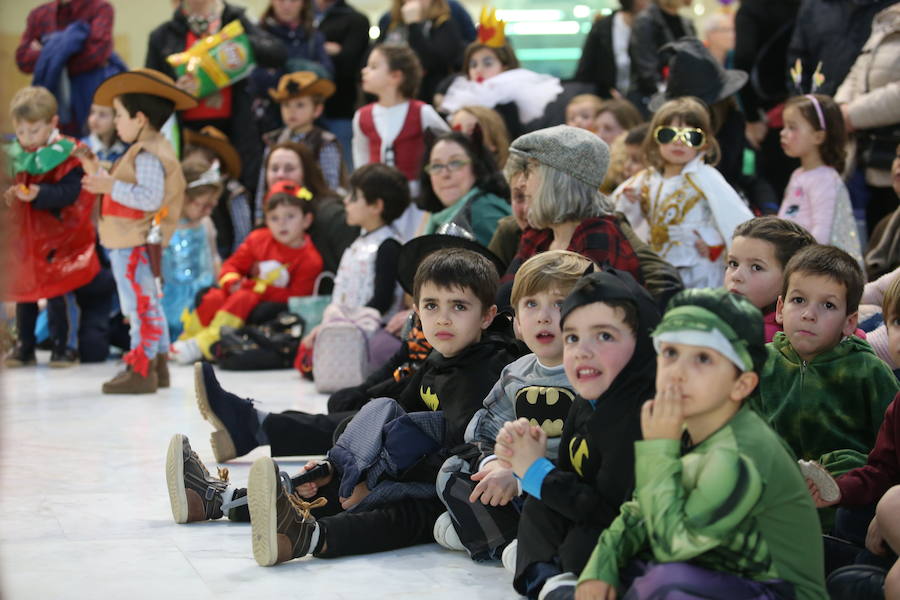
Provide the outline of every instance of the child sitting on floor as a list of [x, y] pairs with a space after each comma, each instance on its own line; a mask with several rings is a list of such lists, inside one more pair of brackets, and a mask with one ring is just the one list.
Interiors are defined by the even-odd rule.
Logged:
[[309, 191], [291, 182], [281, 181], [271, 187], [265, 206], [266, 226], [251, 233], [232, 256], [224, 262], [219, 279], [219, 287], [207, 291], [191, 316], [184, 320], [185, 328], [181, 338], [171, 346], [172, 357], [181, 364], [189, 364], [204, 358], [213, 359], [212, 345], [219, 340], [222, 326], [239, 327], [243, 325], [251, 311], [262, 301], [286, 303], [290, 296], [307, 296], [313, 292], [314, 283], [322, 268], [322, 259], [306, 231], [312, 223], [314, 212], [314, 199]]
[[519, 488], [511, 470], [501, 466], [493, 452], [495, 437], [505, 422], [521, 418], [542, 427], [548, 438], [546, 457], [556, 461], [564, 422], [575, 397], [563, 368], [563, 341], [559, 323], [560, 306], [578, 279], [592, 263], [587, 258], [569, 251], [551, 250], [532, 257], [517, 272], [510, 299], [515, 309], [515, 327], [520, 337], [532, 352], [507, 366], [466, 429], [465, 438], [467, 446], [444, 463], [436, 485], [447, 510], [435, 523], [434, 536], [438, 543], [451, 550], [467, 550], [474, 560], [499, 559], [504, 548], [515, 538], [521, 505]]
[[751, 219], [737, 226], [726, 258], [725, 281], [724, 286], [728, 291], [745, 297], [763, 313], [766, 343], [771, 342], [776, 333], [782, 330], [781, 324], [776, 321], [775, 308], [782, 290], [784, 268], [790, 258], [802, 249], [816, 242], [811, 234], [795, 222], [769, 215]]
[[578, 394], [567, 417], [559, 443], [560, 450], [556, 465], [546, 458], [547, 433], [522, 418], [504, 425], [497, 437], [494, 450], [502, 467], [513, 469], [527, 495], [519, 522], [517, 543], [508, 545], [502, 556], [504, 566], [514, 571], [513, 587], [528, 598], [544, 598], [559, 587], [572, 587], [598, 537], [616, 517], [618, 506], [632, 495], [633, 483], [634, 441], [640, 439], [640, 412], [642, 403], [653, 395], [655, 366], [649, 332], [657, 325], [660, 316], [652, 297], [626, 272], [608, 268], [602, 272], [589, 274], [580, 279], [561, 307], [560, 324], [564, 343], [563, 358], [567, 378]]
[[781, 292], [776, 305], [775, 320], [784, 327], [767, 347], [769, 357], [760, 374], [760, 384], [753, 406], [784, 439], [799, 458], [817, 460], [824, 454], [840, 449], [841, 470], [862, 465], [874, 442], [888, 404], [900, 388], [891, 370], [874, 353], [868, 343], [852, 334], [856, 328], [858, 304], [863, 290], [863, 273], [858, 263], [847, 253], [833, 246], [811, 245], [800, 251], [786, 264]]
[[795, 463], [776, 435], [745, 402], [759, 381], [758, 373], [766, 359], [761, 313], [745, 299], [721, 290], [688, 290], [675, 297], [653, 335], [657, 356], [656, 398], [645, 403], [641, 412], [642, 441], [635, 442], [635, 498], [622, 505], [619, 516], [602, 535], [579, 579], [576, 596], [578, 600], [613, 598], [694, 597], [728, 600], [735, 598], [825, 598], [822, 545], [817, 516]]
[[[218, 518], [235, 506], [229, 517], [241, 520], [251, 519], [254, 556], [259, 564], [266, 566], [313, 554], [322, 558], [383, 551], [431, 541], [434, 522], [443, 509], [434, 489], [434, 472], [428, 461], [410, 470], [413, 481], [370, 481], [371, 471], [359, 473], [362, 481], [348, 481], [346, 470], [341, 478], [328, 476], [294, 490], [295, 483], [284, 488], [277, 465], [271, 458], [258, 459], [251, 470], [248, 490], [231, 488], [226, 481], [210, 477], [191, 449], [185, 437], [179, 434], [170, 443], [167, 461], [167, 478], [171, 505], [176, 523]], [[400, 409], [399, 428], [406, 423], [406, 418], [440, 423], [437, 445], [447, 449], [461, 443], [465, 427], [487, 393], [503, 367], [514, 359], [507, 334], [489, 332], [496, 310], [492, 303], [498, 283], [498, 269], [482, 254], [457, 248], [436, 251], [428, 242], [405, 247], [411, 254], [401, 275], [405, 280], [414, 269], [413, 294], [426, 337], [435, 347], [423, 366], [410, 378], [397, 404], [390, 400], [368, 404], [375, 412]], [[373, 498], [384, 484], [397, 489], [405, 485], [430, 494], [412, 498], [401, 495], [388, 499], [376, 510], [356, 510], [324, 517], [318, 523], [309, 511], [327, 505], [326, 512], [360, 508], [370, 489]], [[355, 418], [338, 441], [339, 445], [349, 436], [366, 434], [367, 421], [362, 432], [353, 429], [358, 425]], [[310, 497], [319, 492], [327, 496], [309, 503], [299, 495]], [[379, 427], [370, 432], [380, 438], [383, 430]], [[409, 448], [404, 442], [394, 449]]]

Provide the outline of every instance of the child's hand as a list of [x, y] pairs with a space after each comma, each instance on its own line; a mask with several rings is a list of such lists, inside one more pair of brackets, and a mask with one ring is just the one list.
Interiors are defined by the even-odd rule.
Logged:
[[365, 481], [360, 481], [354, 488], [351, 496], [346, 498], [342, 497], [339, 500], [341, 505], [344, 510], [348, 510], [363, 501], [370, 493], [370, 491]]
[[502, 467], [496, 460], [485, 464], [483, 469], [471, 475], [471, 480], [478, 482], [468, 500], [473, 503], [480, 499], [484, 505], [503, 506], [518, 495], [518, 487], [511, 469]]
[[[310, 498], [315, 496], [318, 492], [319, 488], [328, 484], [332, 480], [332, 475], [330, 474], [325, 477], [319, 479], [313, 482], [306, 483], [296, 487], [295, 490], [299, 495], [305, 498]], [[317, 466], [320, 463], [317, 461], [309, 461], [303, 468], [304, 471], [308, 471]]]
[[113, 188], [114, 178], [108, 174], [100, 172], [93, 175], [85, 175], [82, 179], [82, 188], [93, 194], [110, 194]]
[[806, 483], [810, 493], [814, 501], [816, 508], [820, 508], [829, 507], [838, 504], [840, 501], [840, 496], [836, 499], [832, 501], [826, 501], [822, 499], [817, 485], [810, 479], [806, 477]]
[[710, 255], [710, 249], [709, 245], [705, 242], [699, 232], [695, 231], [694, 232], [697, 238], [694, 243], [695, 248], [701, 257], [709, 259]]
[[640, 200], [640, 195], [637, 189], [632, 186], [628, 186], [623, 188], [622, 192], [625, 197], [629, 202], [634, 203], [638, 203]]
[[199, 81], [193, 74], [185, 73], [175, 82], [176, 87], [191, 95], [196, 95], [199, 88]]
[[96, 156], [90, 148], [84, 145], [78, 145], [72, 153], [80, 162], [84, 171], [88, 175], [94, 175], [99, 171], [100, 164]]
[[32, 202], [37, 196], [41, 187], [36, 184], [31, 184], [30, 186], [23, 184], [15, 186], [15, 192], [16, 196], [20, 201], [27, 202]]
[[316, 325], [301, 341], [301, 344], [307, 348], [312, 349], [314, 345], [317, 334], [320, 329], [320, 325]]
[[883, 556], [887, 554], [888, 549], [877, 521], [877, 516], [871, 520], [866, 537], [865, 546], [869, 551], [877, 555]]
[[647, 401], [643, 405], [641, 415], [641, 425], [644, 440], [663, 439], [669, 439], [680, 440], [684, 426], [683, 403], [683, 394], [680, 387], [676, 384], [669, 384], [662, 390], [657, 392], [655, 399]]
[[575, 593], [575, 600], [616, 600], [617, 595], [616, 588], [605, 582], [600, 580], [587, 580], [577, 585]]
[[418, 0], [407, 0], [401, 7], [401, 14], [405, 24], [411, 24], [421, 22], [423, 19], [423, 11], [421, 2]]
[[544, 456], [546, 451], [547, 435], [540, 427], [532, 426], [525, 418], [521, 418], [516, 421], [506, 423], [498, 434], [496, 441], [495, 453], [501, 460], [501, 466], [508, 466], [521, 478], [534, 462]]

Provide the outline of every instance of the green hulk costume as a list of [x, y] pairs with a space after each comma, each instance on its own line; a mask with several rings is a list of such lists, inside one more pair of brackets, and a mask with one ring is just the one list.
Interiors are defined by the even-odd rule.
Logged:
[[620, 585], [619, 572], [634, 558], [664, 563], [684, 561], [714, 571], [726, 571], [744, 578], [763, 582], [780, 580], [793, 586], [797, 599], [825, 599], [822, 538], [814, 507], [800, 472], [779, 437], [746, 405], [721, 429], [682, 455], [680, 443], [675, 440], [636, 441], [636, 485], [634, 499], [622, 505], [620, 515], [602, 535], [578, 582], [596, 578], [616, 586]]
[[900, 388], [890, 368], [876, 356], [867, 342], [854, 336], [845, 338], [833, 348], [805, 362], [801, 359], [784, 333], [780, 331], [767, 346], [768, 358], [760, 376], [760, 383], [752, 405], [800, 458], [818, 460], [825, 454], [837, 450], [842, 460], [839, 465], [832, 462], [835, 456], [822, 459], [832, 472], [837, 473], [865, 464], [866, 456], [873, 447], [887, 407]]

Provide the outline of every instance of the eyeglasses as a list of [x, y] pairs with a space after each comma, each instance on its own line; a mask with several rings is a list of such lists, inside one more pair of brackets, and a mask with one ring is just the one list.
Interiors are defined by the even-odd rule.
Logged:
[[438, 163], [432, 163], [425, 165], [423, 169], [425, 173], [433, 176], [442, 174], [445, 170], [449, 172], [457, 172], [466, 166], [470, 164], [471, 161], [465, 160], [452, 160], [446, 164]]
[[688, 128], [678, 127], [660, 126], [655, 129], [654, 136], [658, 143], [663, 144], [668, 144], [676, 141], [680, 141], [685, 145], [689, 147], [694, 147], [703, 146], [705, 139], [705, 135], [702, 129], [694, 128]]

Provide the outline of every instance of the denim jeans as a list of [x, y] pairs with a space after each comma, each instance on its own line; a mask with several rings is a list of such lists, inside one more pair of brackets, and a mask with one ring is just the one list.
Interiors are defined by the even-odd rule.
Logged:
[[166, 321], [156, 289], [154, 277], [150, 268], [146, 247], [140, 246], [131, 248], [113, 249], [108, 250], [112, 270], [118, 292], [121, 312], [129, 321], [131, 348], [132, 354], [142, 348], [148, 359], [152, 359], [159, 353], [167, 352], [170, 342]]

